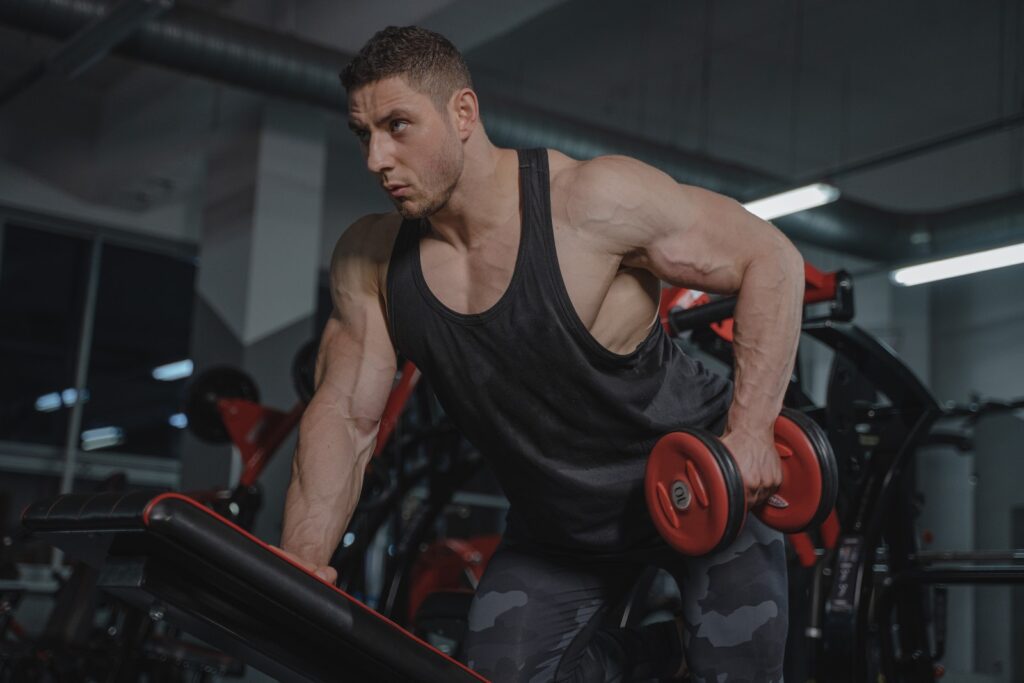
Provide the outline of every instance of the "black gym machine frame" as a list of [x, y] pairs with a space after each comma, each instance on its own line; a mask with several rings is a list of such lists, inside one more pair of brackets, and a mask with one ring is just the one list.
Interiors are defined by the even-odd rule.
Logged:
[[[1018, 403], [967, 409], [941, 407], [928, 389], [894, 352], [868, 333], [852, 324], [852, 280], [844, 271], [823, 275], [808, 267], [808, 290], [831, 280], [824, 289], [830, 296], [813, 299], [826, 304], [825, 314], [803, 320], [802, 332], [835, 352], [825, 406], [815, 406], [802, 389], [797, 372], [786, 395], [786, 405], [805, 411], [826, 430], [840, 466], [840, 492], [837, 505], [840, 533], [837, 543], [818, 551], [819, 559], [806, 578], [806, 604], [800, 605], [800, 593], [791, 591], [791, 628], [789, 650], [802, 656], [787, 659], [786, 679], [857, 683], [868, 681], [931, 682], [944, 673], [940, 661], [945, 651], [945, 584], [1008, 584], [1024, 582], [1024, 551], [920, 552], [914, 523], [916, 450], [930, 442], [933, 427], [940, 419], [1016, 407]], [[691, 308], [663, 309], [663, 322], [677, 336], [690, 332], [689, 343], [727, 365], [732, 366], [731, 327], [722, 325], [735, 310], [734, 296]], [[930, 601], [928, 587], [939, 587]]]

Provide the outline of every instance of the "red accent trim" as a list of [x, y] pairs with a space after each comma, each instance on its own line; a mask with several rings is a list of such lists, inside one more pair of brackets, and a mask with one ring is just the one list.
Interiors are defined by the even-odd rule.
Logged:
[[242, 458], [243, 468], [239, 483], [246, 487], [255, 484], [270, 458], [299, 422], [306, 406], [301, 400], [287, 413], [242, 399], [218, 399], [218, 407], [224, 424], [233, 442], [238, 448]]
[[[669, 313], [675, 308], [680, 307], [690, 309], [709, 302], [710, 298], [707, 294], [680, 287], [668, 287], [662, 289], [659, 307], [659, 318], [666, 331], [671, 335], [672, 331], [669, 322]], [[832, 300], [836, 297], [837, 279], [836, 273], [826, 273], [805, 262], [805, 288], [804, 303], [809, 304]], [[729, 318], [711, 324], [711, 329], [722, 338], [730, 343], [734, 341], [734, 319]]]
[[728, 318], [718, 322], [712, 323], [710, 327], [717, 334], [722, 338], [730, 343], [734, 342], [734, 331], [735, 323], [733, 318]]
[[800, 533], [790, 534], [788, 537], [802, 567], [812, 567], [817, 563], [817, 558], [814, 545], [809, 535], [805, 532], [798, 532]]
[[840, 533], [840, 526], [837, 513], [834, 507], [821, 526], [822, 537], [825, 548], [830, 550], [836, 547]]
[[471, 574], [478, 582], [482, 577], [483, 573], [501, 540], [501, 534], [478, 536], [466, 539], [448, 538], [435, 541], [417, 557], [411, 573], [407, 620], [411, 623], [423, 601], [431, 594], [440, 591], [460, 591], [473, 592], [467, 574]]
[[399, 382], [393, 389], [388, 398], [380, 423], [376, 445], [373, 455], [378, 455], [386, 445], [394, 429], [398, 419], [404, 407], [416, 386], [421, 376], [420, 371], [412, 363], [407, 361], [402, 368]]
[[836, 294], [836, 284], [837, 282], [836, 273], [826, 273], [805, 262], [805, 294], [804, 299], [805, 303], [815, 303], [834, 299]]
[[675, 308], [684, 305], [683, 300], [690, 290], [678, 287], [668, 287], [661, 290], [659, 309], [659, 319], [666, 332], [671, 334], [672, 330], [669, 321], [669, 313]]
[[393, 627], [396, 631], [423, 646], [430, 649], [480, 680], [488, 683], [486, 679], [470, 669], [399, 626], [394, 622], [378, 613], [332, 584], [311, 573], [304, 567], [282, 554], [282, 550], [264, 542], [230, 521], [224, 518], [185, 495], [174, 492], [159, 494], [148, 503], [143, 513], [143, 524], [148, 527], [150, 523], [150, 515], [153, 508], [159, 503], [165, 500], [174, 499], [180, 500], [193, 506], [223, 523], [250, 541], [255, 543], [320, 582], [362, 609], [368, 614], [381, 620]]

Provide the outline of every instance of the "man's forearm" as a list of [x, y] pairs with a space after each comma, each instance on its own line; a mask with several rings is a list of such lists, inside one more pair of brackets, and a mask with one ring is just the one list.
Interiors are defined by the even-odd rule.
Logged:
[[376, 429], [338, 418], [335, 411], [318, 406], [315, 399], [304, 415], [292, 469], [292, 477], [286, 497], [281, 547], [318, 567], [327, 564], [351, 518], [361, 492], [365, 465], [374, 445]]
[[771, 249], [750, 264], [744, 274], [738, 298], [734, 320], [735, 389], [728, 419], [728, 431], [756, 434], [765, 429], [771, 429], [778, 414], [792, 373], [799, 338], [805, 278], [802, 259], [795, 249], [780, 236]]

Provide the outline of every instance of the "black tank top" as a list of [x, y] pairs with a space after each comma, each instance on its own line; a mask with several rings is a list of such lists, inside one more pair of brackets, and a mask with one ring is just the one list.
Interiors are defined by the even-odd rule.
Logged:
[[519, 151], [521, 218], [520, 245], [509, 287], [493, 307], [479, 314], [462, 314], [447, 308], [429, 289], [422, 273], [419, 245], [429, 226], [426, 220], [404, 220], [396, 239], [387, 276], [387, 308], [392, 338], [398, 350], [423, 372], [448, 415], [490, 462], [511, 504], [507, 537], [535, 542], [556, 551], [616, 552], [650, 544], [657, 535], [647, 513], [642, 487], [646, 457], [658, 437], [684, 426], [711, 427], [722, 420], [731, 396], [731, 383], [685, 355], [656, 322], [643, 342], [629, 355], [614, 354], [594, 339], [577, 315], [560, 274], [551, 217], [547, 150]]

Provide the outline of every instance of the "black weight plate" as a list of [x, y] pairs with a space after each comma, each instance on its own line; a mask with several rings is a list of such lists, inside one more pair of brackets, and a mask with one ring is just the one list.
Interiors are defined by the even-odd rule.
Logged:
[[226, 366], [219, 366], [207, 370], [199, 374], [189, 385], [185, 408], [189, 429], [203, 440], [213, 443], [230, 443], [230, 437], [223, 423], [217, 403], [220, 398], [239, 398], [259, 404], [259, 392], [254, 380], [248, 375], [239, 369]]

